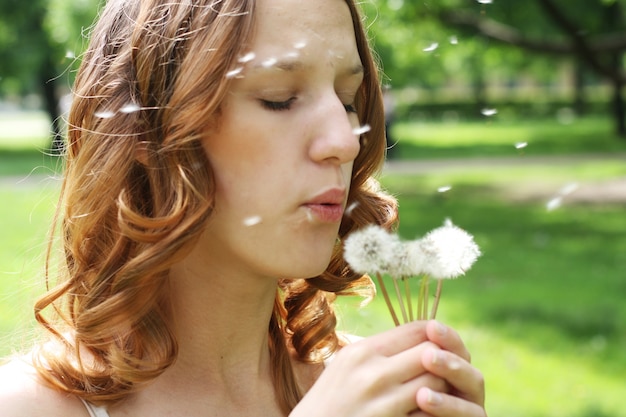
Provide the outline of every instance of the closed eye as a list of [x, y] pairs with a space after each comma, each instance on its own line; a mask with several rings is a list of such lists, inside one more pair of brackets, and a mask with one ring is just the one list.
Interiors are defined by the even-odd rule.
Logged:
[[260, 99], [262, 106], [268, 110], [275, 111], [280, 111], [289, 110], [296, 99], [294, 96], [285, 101], [275, 101]]

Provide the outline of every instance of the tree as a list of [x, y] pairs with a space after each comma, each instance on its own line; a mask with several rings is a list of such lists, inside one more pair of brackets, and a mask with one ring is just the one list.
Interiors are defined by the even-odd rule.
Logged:
[[623, 67], [623, 55], [626, 48], [626, 28], [623, 11], [626, 4], [625, 0], [536, 0], [525, 2], [511, 2], [486, 1], [472, 2], [457, 0], [443, 0], [426, 5], [421, 2], [404, 2], [403, 17], [409, 21], [419, 19], [435, 19], [447, 26], [457, 28], [466, 32], [477, 34], [488, 39], [535, 53], [546, 54], [555, 57], [568, 57], [573, 58], [599, 76], [610, 81], [613, 86], [612, 106], [617, 134], [626, 138], [626, 107], [623, 100], [623, 88], [626, 81], [626, 73]]
[[95, 0], [31, 0], [26, 2], [19, 0], [4, 0], [0, 5], [0, 89], [0, 93], [9, 93], [22, 94], [32, 91], [36, 92], [41, 96], [44, 108], [51, 120], [52, 142], [51, 147], [54, 152], [62, 149], [62, 141], [60, 113], [58, 104], [61, 87], [64, 81], [69, 86], [74, 54], [66, 51], [74, 51], [81, 34], [81, 28], [89, 24], [95, 15], [97, 4]]

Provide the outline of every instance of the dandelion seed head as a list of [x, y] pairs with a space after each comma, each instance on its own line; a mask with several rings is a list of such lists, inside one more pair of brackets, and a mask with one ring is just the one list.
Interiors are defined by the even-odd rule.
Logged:
[[445, 186], [438, 187], [437, 192], [442, 193], [444, 193], [451, 190], [453, 186], [447, 185]]
[[355, 272], [365, 274], [386, 273], [395, 262], [399, 244], [399, 240], [396, 235], [392, 235], [379, 226], [371, 225], [350, 234], [345, 241], [344, 246], [344, 258]]
[[420, 240], [420, 245], [424, 255], [424, 262], [422, 268], [424, 273], [436, 279], [444, 279], [455, 278], [463, 274], [470, 269], [473, 264], [481, 254], [480, 250], [474, 241], [473, 236], [457, 226], [447, 219], [443, 226], [433, 230]]
[[262, 222], [262, 220], [261, 216], [255, 215], [256, 216], [251, 216], [244, 219], [243, 222], [244, 226], [246, 226], [248, 227], [256, 225]]
[[526, 142], [518, 142], [514, 144], [515, 148], [519, 150], [519, 149], [523, 149], [527, 147], [528, 145], [528, 143]]
[[370, 131], [371, 130], [371, 126], [367, 124], [365, 124], [361, 126], [353, 129], [352, 132], [354, 135], [359, 136]]
[[439, 48], [439, 43], [435, 42], [434, 42], [427, 46], [428, 47], [423, 48], [423, 52], [432, 52]]
[[485, 108], [481, 110], [481, 114], [488, 117], [496, 115], [498, 111], [494, 108]]
[[492, 4], [493, 2], [493, 0], [476, 0], [478, 3], [483, 4]]
[[426, 257], [418, 240], [412, 240], [414, 241], [403, 242], [397, 245], [395, 260], [389, 268], [389, 274], [397, 278], [408, 277], [413, 277], [421, 275], [423, 270], [423, 265]]

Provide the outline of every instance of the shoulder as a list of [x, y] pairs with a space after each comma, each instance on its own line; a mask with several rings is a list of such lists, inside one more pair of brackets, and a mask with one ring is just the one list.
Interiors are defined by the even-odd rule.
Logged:
[[0, 366], [0, 404], [2, 404], [2, 417], [88, 417], [89, 415], [86, 409], [78, 399], [47, 387], [38, 376], [34, 368], [24, 358], [15, 358]]

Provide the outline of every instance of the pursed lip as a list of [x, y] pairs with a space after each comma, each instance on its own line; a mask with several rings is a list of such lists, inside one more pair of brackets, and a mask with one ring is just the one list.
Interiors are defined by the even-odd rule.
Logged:
[[311, 221], [317, 221], [327, 223], [333, 223], [340, 222], [343, 216], [347, 190], [344, 188], [339, 188], [335, 187], [324, 191], [318, 194], [303, 204], [304, 207], [308, 209], [309, 217]]

